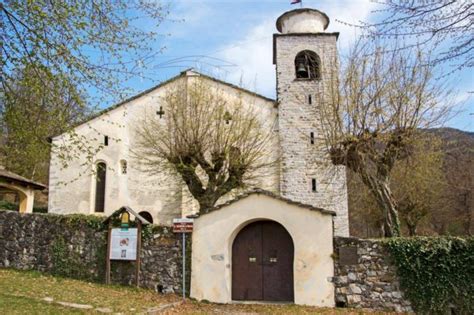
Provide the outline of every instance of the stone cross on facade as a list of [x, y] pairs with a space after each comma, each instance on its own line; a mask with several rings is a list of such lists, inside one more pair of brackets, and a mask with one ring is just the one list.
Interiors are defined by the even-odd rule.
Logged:
[[162, 117], [165, 113], [161, 105], [159, 111], [156, 112], [156, 114], [160, 116], [161, 119]]

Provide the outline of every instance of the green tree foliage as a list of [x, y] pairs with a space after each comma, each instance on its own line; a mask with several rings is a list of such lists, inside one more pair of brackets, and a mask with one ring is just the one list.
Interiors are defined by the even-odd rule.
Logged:
[[474, 314], [474, 238], [440, 237], [433, 238], [421, 237], [414, 238], [393, 238], [388, 241], [389, 252], [395, 263], [402, 287], [406, 296], [411, 302], [416, 312], [422, 314], [450, 314], [450, 308], [454, 308], [454, 314]]
[[[8, 168], [27, 177], [45, 181], [49, 151], [45, 142], [47, 137], [64, 131], [76, 121], [85, 104], [89, 107], [103, 100], [116, 101], [125, 97], [130, 91], [124, 88], [124, 82], [138, 76], [145, 77], [143, 68], [150, 65], [163, 48], [156, 45], [158, 35], [155, 31], [168, 12], [160, 1], [137, 1], [119, 0], [115, 1], [81, 0], [77, 1], [17, 0], [7, 0], [0, 3], [1, 46], [0, 60], [1, 66], [0, 109], [2, 125], [3, 161]], [[85, 156], [89, 162], [97, 151], [86, 139], [80, 137], [70, 130], [70, 147], [62, 146], [59, 157], [66, 161], [79, 155]], [[147, 25], [141, 28], [137, 25]]]
[[[8, 0], [0, 3], [2, 51], [1, 55], [2, 73], [2, 89], [9, 90], [9, 83], [17, 70], [29, 65], [33, 70], [31, 74], [42, 80], [47, 79], [42, 75], [41, 67], [47, 67], [52, 74], [67, 78], [76, 85], [81, 92], [89, 88], [94, 89], [96, 95], [106, 94], [107, 96], [122, 97], [125, 92], [119, 83], [143, 73], [142, 67], [161, 51], [161, 48], [155, 48], [157, 33], [153, 31], [162, 21], [167, 12], [160, 1], [134, 1], [122, 0], [112, 1], [84, 0], [75, 1], [69, 0], [61, 1], [33, 0], [24, 1], [18, 0]], [[147, 25], [145, 30], [137, 26], [137, 20]]]
[[0, 114], [2, 146], [0, 148], [1, 163], [8, 169], [26, 177], [46, 183], [48, 174], [50, 146], [48, 142], [48, 137], [64, 132], [72, 125], [83, 119], [87, 114], [87, 109], [81, 96], [76, 90], [74, 85], [65, 77], [58, 75], [53, 75], [46, 67], [42, 67], [37, 66], [28, 66], [16, 72], [16, 76], [7, 82], [10, 88], [3, 96]]

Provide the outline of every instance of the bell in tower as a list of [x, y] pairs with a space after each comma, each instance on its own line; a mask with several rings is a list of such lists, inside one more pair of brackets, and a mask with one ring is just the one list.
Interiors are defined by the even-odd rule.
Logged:
[[300, 60], [297, 65], [297, 78], [309, 78], [309, 74], [308, 70], [305, 65], [303, 61], [301, 60]]

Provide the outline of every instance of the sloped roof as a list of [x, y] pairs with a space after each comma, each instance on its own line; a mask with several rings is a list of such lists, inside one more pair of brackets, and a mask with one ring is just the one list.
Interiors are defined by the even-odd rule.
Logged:
[[34, 189], [38, 189], [42, 190], [47, 188], [47, 186], [42, 184], [38, 182], [33, 181], [17, 174], [6, 170], [4, 169], [0, 169], [0, 180], [6, 181], [10, 181], [23, 186], [32, 186]]
[[269, 191], [258, 188], [256, 188], [249, 191], [239, 195], [234, 198], [222, 204], [213, 207], [207, 210], [203, 211], [199, 214], [190, 216], [188, 217], [198, 217], [214, 211], [218, 210], [235, 203], [252, 195], [259, 194], [267, 196], [271, 198], [279, 200], [289, 204], [304, 208], [313, 211], [317, 211], [321, 213], [336, 216], [336, 212], [313, 206], [295, 201], [281, 196], [273, 193]]
[[115, 211], [104, 220], [103, 223], [106, 224], [115, 216], [125, 211], [133, 215], [134, 216], [144, 224], [153, 224], [150, 222], [128, 206], [124, 206], [119, 209]]
[[[196, 75], [233, 88], [254, 96], [265, 100], [271, 102], [276, 103], [276, 100], [269, 98], [249, 90], [243, 88], [233, 84], [229, 83], [199, 72], [194, 70], [190, 68], [181, 72], [176, 76], [173, 77], [135, 95], [109, 107], [101, 111], [96, 114], [89, 117], [85, 120], [77, 124], [74, 128], [84, 124], [98, 117], [138, 98], [145, 95], [178, 79], [191, 75]], [[62, 134], [50, 136], [50, 139], [58, 136]]]

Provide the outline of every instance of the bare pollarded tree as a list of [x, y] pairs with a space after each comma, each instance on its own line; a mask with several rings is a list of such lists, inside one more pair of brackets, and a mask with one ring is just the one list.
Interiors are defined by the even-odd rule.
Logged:
[[430, 62], [437, 63], [450, 62], [456, 70], [464, 68], [472, 68], [474, 64], [474, 3], [469, 0], [433, 0], [429, 1], [417, 0], [382, 0], [377, 2], [380, 6], [376, 12], [382, 17], [377, 23], [366, 23], [361, 26], [376, 36], [381, 36], [385, 38], [402, 38], [416, 43], [425, 49], [436, 50], [436, 54]]
[[321, 96], [322, 123], [326, 126], [326, 138], [332, 162], [336, 165], [344, 165], [357, 174], [373, 195], [383, 214], [385, 236], [400, 236], [400, 226], [397, 205], [390, 186], [391, 173], [397, 161], [412, 154], [412, 141], [420, 128], [428, 128], [438, 124], [448, 117], [453, 105], [453, 96], [444, 83], [437, 79], [433, 68], [427, 60], [427, 56], [417, 49], [402, 49], [373, 41], [369, 38], [361, 38], [343, 62], [341, 69], [340, 80], [330, 80], [329, 92]]
[[240, 96], [230, 96], [213, 84], [204, 79], [197, 79], [186, 84], [177, 84], [166, 92], [160, 103], [166, 110], [164, 121], [154, 117], [144, 117], [137, 128], [137, 148], [132, 154], [151, 173], [161, 173], [165, 168], [179, 175], [199, 204], [200, 211], [208, 209], [215, 205], [219, 198], [237, 188], [244, 188], [270, 169], [277, 161], [271, 158], [270, 145], [272, 134], [271, 122], [268, 126], [259, 119], [257, 111]]

